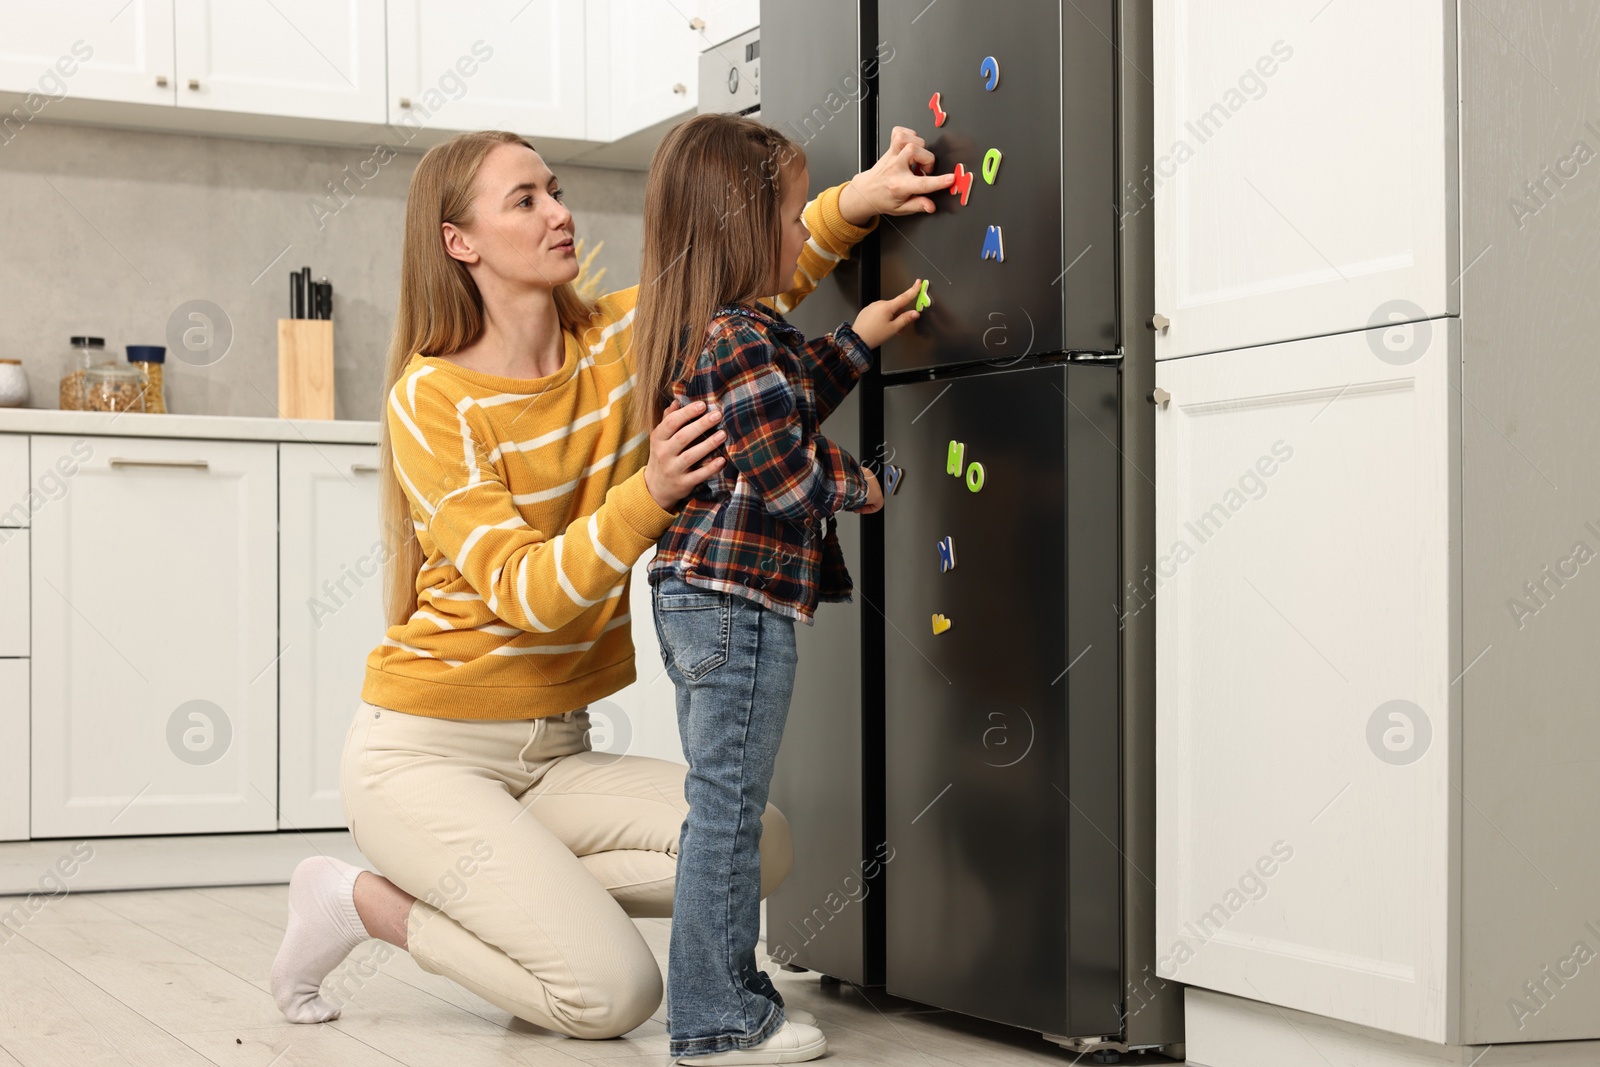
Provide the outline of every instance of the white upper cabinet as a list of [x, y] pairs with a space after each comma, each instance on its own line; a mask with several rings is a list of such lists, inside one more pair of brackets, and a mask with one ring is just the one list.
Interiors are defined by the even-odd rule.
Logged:
[[[334, 142], [371, 137], [359, 127], [392, 124], [438, 132], [504, 128], [537, 139], [573, 142], [559, 148], [572, 152], [619, 139], [696, 109], [699, 54], [759, 25], [759, 0], [476, 0], [469, 4], [432, 0], [94, 0], [79, 4], [41, 4], [26, 0], [0, 0], [0, 93], [20, 93], [19, 110], [4, 118], [0, 144], [60, 99], [160, 105], [137, 111], [94, 110], [95, 121], [290, 136]], [[209, 116], [163, 111], [173, 105]]]
[[1460, 675], [1458, 458], [1460, 342], [1454, 319], [1412, 327], [1349, 333], [1157, 364], [1157, 382], [1171, 397], [1156, 415], [1156, 565], [1126, 609], [1157, 611], [1157, 940], [1162, 978], [1436, 1042], [1453, 1039], [1457, 998], [1451, 939], [1457, 916], [1455, 832]]
[[545, 137], [580, 140], [586, 136], [585, 85], [585, 0], [477, 0], [469, 5], [438, 0], [387, 0], [389, 65], [388, 122], [423, 128], [460, 130], [505, 129], [534, 138]]
[[591, 117], [604, 127], [590, 131], [591, 140], [616, 140], [696, 107], [699, 56], [707, 41], [694, 26], [690, 7], [665, 0], [590, 0], [590, 20], [605, 36], [590, 43], [591, 82], [597, 93], [605, 94], [605, 107], [591, 110]]
[[[49, 106], [45, 101], [67, 97], [172, 104], [175, 98], [173, 59], [173, 0], [97, 0], [85, 3], [40, 3], [35, 0], [0, 0], [0, 91], [38, 94], [34, 99], [42, 113]], [[15, 133], [15, 126], [8, 123], [6, 133]]]
[[1163, 0], [1154, 8], [1155, 174], [1140, 179], [1155, 196], [1156, 311], [1171, 322], [1156, 338], [1157, 359], [1217, 351], [1458, 312], [1457, 196], [1456, 4], [1437, 0]]
[[700, 54], [759, 25], [760, 0], [702, 0], [698, 3], [684, 3], [673, 0], [588, 0], [589, 140], [611, 142], [697, 109]]
[[699, 18], [704, 24], [701, 34], [706, 46], [718, 44], [758, 26], [760, 21], [760, 0], [701, 0], [695, 7]]
[[191, 108], [379, 124], [385, 121], [384, 0], [278, 0], [242, 3], [237, 0], [175, 0], [177, 104]]
[[291, 830], [342, 828], [345, 824], [339, 789], [339, 770], [344, 738], [360, 701], [367, 655], [384, 638], [382, 566], [386, 555], [380, 536], [378, 449], [373, 446], [285, 443], [279, 446], [280, 505], [279, 594], [280, 660], [279, 826]]
[[276, 444], [146, 438], [33, 436], [31, 458], [34, 483], [48, 484], [48, 471], [65, 471], [66, 491], [34, 513], [32, 535], [32, 835], [45, 838], [276, 830], [278, 680], [276, 557]]

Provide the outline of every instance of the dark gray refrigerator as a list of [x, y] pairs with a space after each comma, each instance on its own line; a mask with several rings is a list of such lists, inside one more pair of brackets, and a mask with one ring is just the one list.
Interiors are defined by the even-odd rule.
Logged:
[[896, 53], [880, 74], [879, 143], [899, 124], [921, 131], [936, 155], [935, 172], [959, 175], [932, 215], [890, 220], [880, 236], [880, 284], [889, 294], [924, 278], [931, 301], [918, 323], [882, 349], [886, 458], [906, 472], [885, 510], [885, 822], [896, 853], [886, 873], [886, 986], [894, 994], [1058, 1036], [1111, 1035], [1121, 1031], [1120, 720], [1116, 602], [1119, 590], [1119, 369], [1117, 365], [1115, 4], [1109, 0], [1035, 0], [1007, 5], [1004, 19], [981, 3], [879, 0], [879, 32]]
[[[1153, 886], [1138, 873], [1153, 856], [1153, 660], [1142, 618], [1130, 631], [1119, 623], [1124, 580], [1146, 558], [1153, 421], [1144, 410], [1153, 357], [1141, 320], [1150, 316], [1148, 218], [1124, 213], [1118, 187], [1148, 153], [1148, 94], [1136, 84], [1149, 49], [1149, 9], [1112, 0], [1021, 0], [998, 7], [973, 0], [866, 0], [763, 7], [763, 119], [805, 144], [815, 192], [873, 163], [899, 125], [916, 129], [936, 155], [933, 173], [962, 176], [932, 214], [884, 219], [847, 269], [790, 316], [808, 334], [830, 329], [869, 300], [927, 281], [922, 319], [879, 351], [876, 369], [827, 429], [861, 458], [904, 472], [881, 516], [840, 522], [859, 595], [849, 608], [824, 608], [802, 642], [799, 685], [772, 795], [795, 830], [796, 872], [768, 903], [768, 941], [791, 965], [874, 985], [911, 1000], [1037, 1031], [1077, 1050], [1179, 1046], [1179, 989], [1154, 977]], [[857, 875], [867, 895], [835, 916], [820, 907], [845, 874]]]

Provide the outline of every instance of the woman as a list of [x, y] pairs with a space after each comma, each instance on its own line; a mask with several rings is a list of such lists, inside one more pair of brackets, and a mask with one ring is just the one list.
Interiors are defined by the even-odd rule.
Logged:
[[[366, 684], [345, 747], [340, 782], [351, 835], [384, 876], [319, 856], [303, 862], [292, 875], [288, 929], [271, 973], [274, 997], [291, 1022], [320, 1022], [339, 1015], [319, 994], [321, 981], [355, 945], [372, 936], [409, 951], [423, 969], [445, 975], [519, 1018], [575, 1037], [606, 1038], [629, 1032], [655, 1012], [662, 995], [660, 969], [629, 917], [670, 915], [685, 767], [630, 755], [603, 762], [589, 758], [587, 705], [635, 680], [627, 589], [631, 566], [670, 524], [678, 501], [722, 466], [717, 410], [671, 408], [653, 432], [637, 428], [628, 347], [637, 289], [611, 294], [590, 307], [576, 294], [573, 222], [553, 174], [527, 142], [512, 133], [465, 134], [427, 152], [413, 177], [407, 203], [400, 300], [385, 380], [383, 524], [393, 552], [387, 579], [388, 634], [368, 658]], [[804, 215], [812, 234], [790, 291], [774, 299], [780, 311], [794, 306], [867, 231], [877, 214], [933, 211], [928, 195], [950, 183], [911, 172], [934, 159], [912, 131], [896, 129], [890, 151], [870, 170], [816, 198]], [[781, 881], [792, 862], [787, 826], [770, 806], [764, 817], [762, 893]]]

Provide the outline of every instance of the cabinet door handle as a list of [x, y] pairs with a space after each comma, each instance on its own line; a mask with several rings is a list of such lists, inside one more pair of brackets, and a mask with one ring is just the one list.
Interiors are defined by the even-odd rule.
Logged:
[[693, 17], [689, 23], [689, 28], [694, 31], [698, 32], [706, 30], [706, 23], [701, 17]]
[[113, 457], [109, 462], [111, 467], [152, 467], [209, 470], [209, 462], [203, 459], [195, 460], [139, 459]]
[[1170, 326], [1170, 319], [1160, 313], [1156, 313], [1149, 321], [1148, 326], [1151, 330], [1158, 332], [1165, 332]]
[[412, 107], [412, 103], [410, 99], [406, 97], [401, 97], [398, 101], [398, 106], [402, 109], [409, 109]]
[[189, 78], [187, 84], [188, 89], [192, 91], [197, 91], [201, 88], [199, 79], [195, 78]]
[[155, 80], [158, 87], [162, 88], [166, 88], [170, 82], [166, 75], [158, 75]]
[[352, 463], [350, 467], [351, 472], [357, 474], [374, 474], [378, 473], [379, 469], [377, 465], [362, 463]]
[[682, 83], [675, 83], [672, 88], [672, 93], [679, 95], [686, 95], [687, 87]]
[[1164, 409], [1171, 400], [1171, 394], [1166, 390], [1157, 386], [1148, 397], [1148, 401], [1158, 407], [1158, 409]]

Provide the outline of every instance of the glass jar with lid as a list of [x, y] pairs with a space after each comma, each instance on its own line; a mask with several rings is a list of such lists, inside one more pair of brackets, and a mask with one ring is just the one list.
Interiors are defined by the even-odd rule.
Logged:
[[144, 379], [137, 366], [112, 362], [91, 367], [85, 372], [81, 410], [108, 412], [144, 412]]
[[143, 410], [147, 413], [166, 413], [164, 397], [164, 364], [166, 347], [156, 345], [130, 345], [126, 348], [128, 363], [140, 373], [143, 384]]
[[94, 367], [108, 364], [115, 365], [115, 355], [106, 349], [104, 338], [89, 336], [73, 336], [70, 340], [70, 347], [63, 359], [59, 395], [59, 405], [62, 410], [83, 410], [83, 390], [88, 370]]

